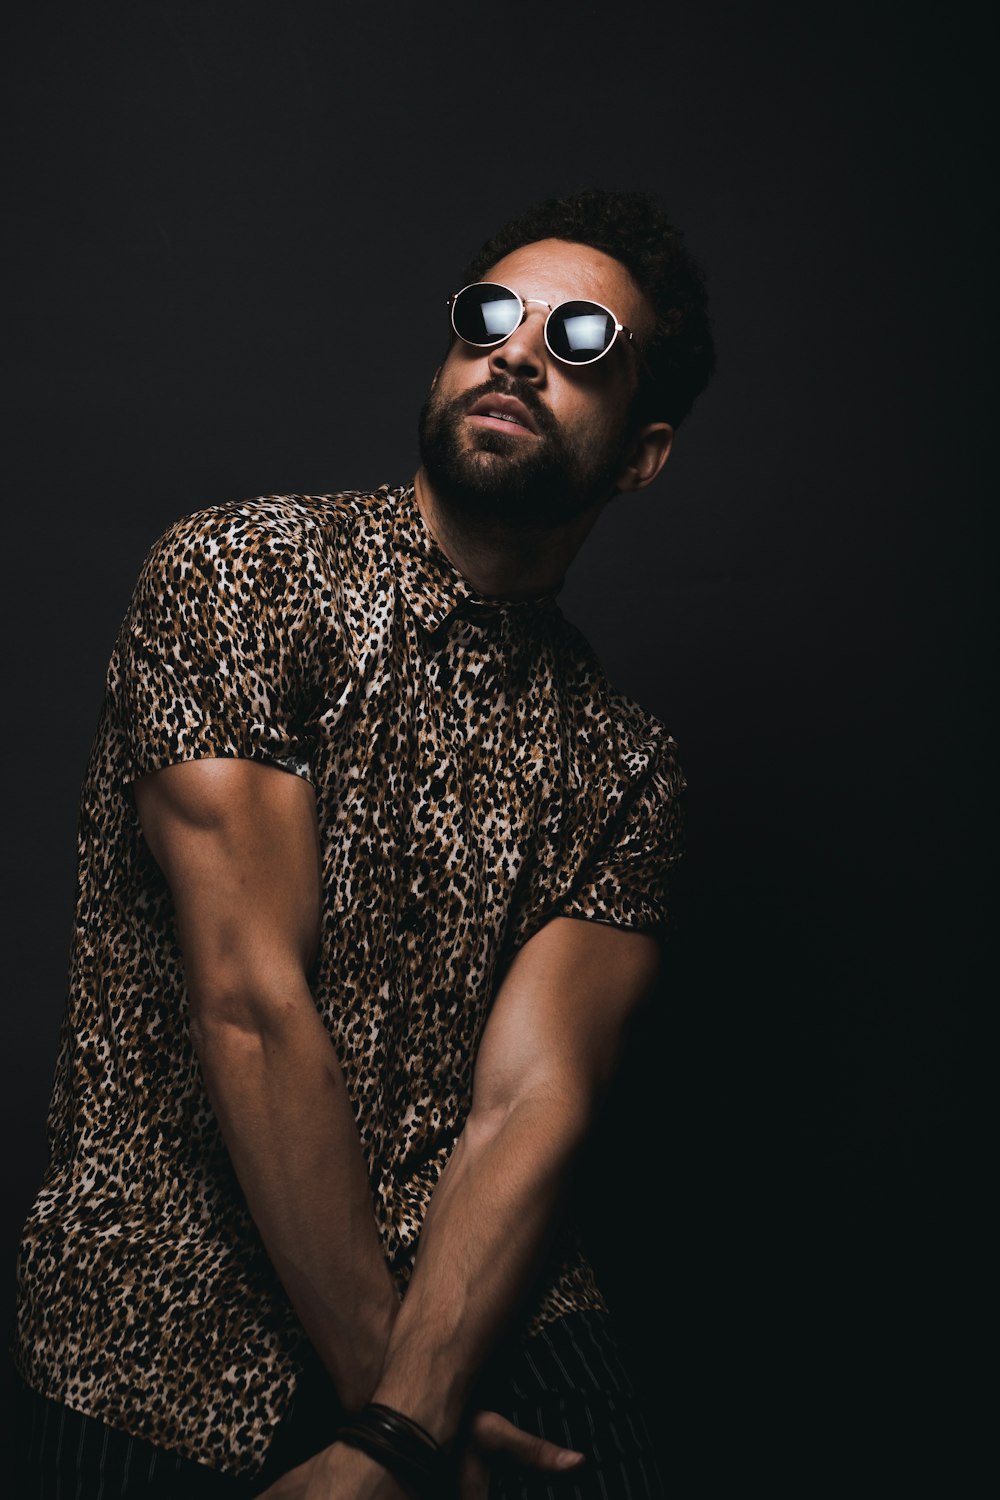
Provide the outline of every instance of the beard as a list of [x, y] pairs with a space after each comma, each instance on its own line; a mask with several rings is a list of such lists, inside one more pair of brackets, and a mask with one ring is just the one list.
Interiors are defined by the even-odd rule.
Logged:
[[[445, 508], [468, 518], [520, 528], [550, 528], [575, 518], [599, 500], [610, 498], [630, 445], [625, 427], [601, 452], [594, 452], [568, 439], [529, 384], [515, 380], [494, 379], [448, 402], [431, 390], [421, 410], [418, 429], [420, 458], [437, 498]], [[538, 432], [534, 440], [492, 429], [467, 427], [464, 418], [475, 403], [487, 394], [513, 396], [526, 407]]]

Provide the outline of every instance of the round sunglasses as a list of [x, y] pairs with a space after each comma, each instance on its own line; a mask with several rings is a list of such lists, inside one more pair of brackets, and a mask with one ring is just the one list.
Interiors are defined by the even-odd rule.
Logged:
[[498, 283], [478, 282], [463, 288], [448, 299], [453, 330], [465, 343], [484, 348], [497, 347], [511, 336], [527, 315], [527, 303], [533, 303], [549, 308], [543, 331], [546, 346], [553, 357], [563, 363], [577, 367], [594, 363], [607, 355], [620, 333], [631, 341], [634, 335], [604, 305], [588, 300], [572, 300], [553, 306], [539, 299], [522, 298], [510, 288]]

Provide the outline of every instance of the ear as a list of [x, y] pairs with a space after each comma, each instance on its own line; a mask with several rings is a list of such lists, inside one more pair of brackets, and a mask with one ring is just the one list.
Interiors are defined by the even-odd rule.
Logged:
[[443, 366], [439, 365], [435, 371], [430, 384], [431, 391], [435, 388]]
[[616, 490], [620, 492], [635, 492], [644, 489], [657, 477], [667, 460], [671, 449], [673, 434], [673, 427], [663, 422], [654, 422], [642, 427], [635, 438], [627, 459], [616, 481]]

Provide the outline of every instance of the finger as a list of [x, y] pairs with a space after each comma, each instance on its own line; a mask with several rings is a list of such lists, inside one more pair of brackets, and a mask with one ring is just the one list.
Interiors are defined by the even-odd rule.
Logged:
[[485, 1411], [476, 1414], [472, 1424], [472, 1437], [480, 1452], [489, 1455], [503, 1455], [518, 1463], [534, 1468], [549, 1471], [561, 1471], [575, 1467], [585, 1462], [585, 1455], [577, 1450], [562, 1447], [535, 1434], [523, 1431], [495, 1412]]

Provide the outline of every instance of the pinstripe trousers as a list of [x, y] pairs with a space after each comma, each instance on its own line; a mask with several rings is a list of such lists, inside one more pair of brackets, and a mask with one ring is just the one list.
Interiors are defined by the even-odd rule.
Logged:
[[[508, 1345], [494, 1362], [478, 1396], [478, 1404], [501, 1413], [519, 1427], [585, 1453], [586, 1464], [572, 1474], [546, 1475], [511, 1465], [496, 1467], [491, 1481], [490, 1500], [663, 1500], [664, 1491], [648, 1432], [605, 1314], [581, 1311], [557, 1319], [533, 1338]], [[308, 1365], [291, 1410], [278, 1429], [264, 1469], [249, 1478], [223, 1474], [113, 1428], [22, 1387], [18, 1427], [22, 1475], [15, 1493], [26, 1500], [252, 1500], [276, 1478], [334, 1440], [338, 1416], [333, 1391], [317, 1363]]]

